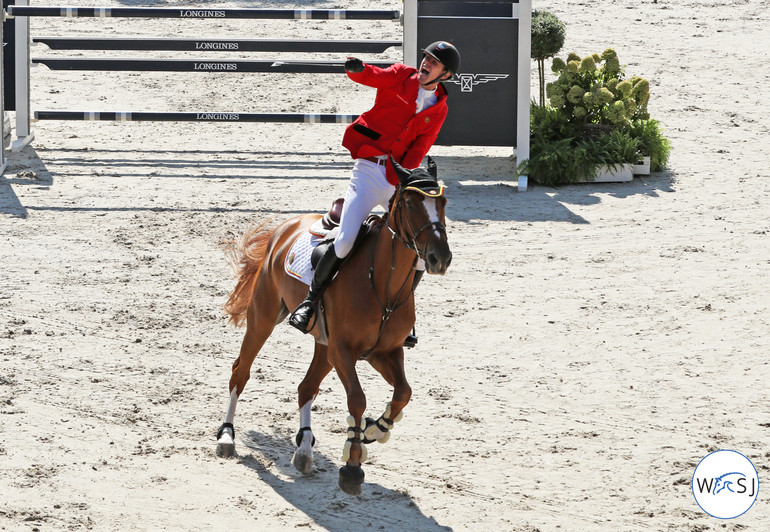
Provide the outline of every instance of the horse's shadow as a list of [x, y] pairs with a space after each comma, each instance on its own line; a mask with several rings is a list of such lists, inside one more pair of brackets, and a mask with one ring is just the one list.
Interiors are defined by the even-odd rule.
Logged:
[[[307, 515], [316, 524], [333, 531], [360, 530], [362, 526], [371, 528], [400, 529], [408, 522], [410, 530], [427, 531], [452, 531], [450, 527], [439, 525], [434, 518], [424, 515], [408, 493], [389, 489], [368, 480], [364, 483], [361, 495], [355, 497], [345, 494], [338, 486], [338, 464], [318, 450], [314, 449], [314, 473], [306, 476], [296, 471], [290, 461], [295, 448], [290, 437], [279, 433], [269, 434], [254, 431], [245, 431], [241, 448], [245, 446], [250, 451], [238, 453], [239, 463], [255, 471], [262, 481], [293, 506]], [[281, 477], [273, 472], [273, 468], [279, 468]], [[370, 475], [375, 476], [375, 469], [372, 465]]]

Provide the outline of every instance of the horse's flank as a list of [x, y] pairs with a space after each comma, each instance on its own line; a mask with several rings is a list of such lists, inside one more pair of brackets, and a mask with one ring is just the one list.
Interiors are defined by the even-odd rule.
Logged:
[[251, 304], [254, 291], [259, 272], [264, 261], [269, 241], [275, 230], [268, 227], [269, 222], [264, 222], [250, 228], [239, 238], [229, 239], [222, 243], [228, 261], [235, 271], [238, 281], [224, 306], [224, 311], [230, 315], [229, 322], [238, 327], [242, 326], [246, 319], [248, 309]]

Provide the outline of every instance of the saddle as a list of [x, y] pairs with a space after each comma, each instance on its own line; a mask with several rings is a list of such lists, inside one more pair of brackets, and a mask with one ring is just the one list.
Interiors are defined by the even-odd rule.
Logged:
[[[320, 258], [326, 251], [338, 234], [342, 210], [344, 203], [344, 198], [337, 198], [333, 202], [329, 211], [323, 215], [321, 222], [323, 229], [328, 231], [324, 239], [312, 250], [311, 257], [311, 265], [314, 270]], [[370, 214], [368, 218], [363, 223], [358, 233], [352, 249], [348, 257], [352, 256], [361, 241], [367, 234], [384, 221], [384, 218], [378, 215]]]
[[322, 224], [324, 229], [331, 230], [339, 226], [342, 210], [344, 203], [344, 198], [338, 198], [334, 200], [330, 209], [322, 218]]

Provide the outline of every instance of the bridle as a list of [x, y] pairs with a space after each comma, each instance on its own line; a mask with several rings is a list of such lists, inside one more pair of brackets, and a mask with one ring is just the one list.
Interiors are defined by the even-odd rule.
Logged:
[[[412, 275], [407, 275], [403, 283], [396, 293], [392, 301], [388, 300], [388, 296], [391, 279], [396, 268], [395, 258], [397, 241], [415, 253], [411, 268], [414, 272], [419, 259], [424, 259], [426, 249], [418, 249], [417, 240], [422, 232], [433, 227], [445, 233], [446, 229], [445, 225], [439, 221], [428, 222], [415, 231], [409, 218], [404, 211], [402, 186], [399, 185], [392, 210], [393, 217], [388, 217], [386, 225], [391, 234], [391, 263], [385, 287], [386, 302], [381, 299], [376, 287], [374, 280], [375, 252], [376, 245], [371, 245], [371, 261], [369, 271], [370, 284], [381, 309], [382, 317], [379, 328], [378, 339], [386, 323], [392, 314], [409, 300], [414, 290], [413, 279]], [[373, 350], [376, 344], [363, 353], [359, 359], [365, 359]], [[405, 296], [401, 296], [408, 284], [409, 288]], [[399, 222], [396, 227], [392, 227], [398, 216]], [[404, 231], [404, 235], [399, 233]]]
[[[399, 185], [398, 190], [398, 197], [394, 200], [393, 217], [393, 225], [396, 221], [397, 215], [399, 218], [397, 227], [392, 227], [390, 221], [387, 226], [394, 239], [398, 239], [404, 246], [416, 253], [419, 259], [425, 260], [425, 249], [420, 249], [417, 244], [417, 240], [424, 230], [431, 229], [436, 229], [445, 233], [446, 229], [445, 225], [440, 221], [433, 221], [425, 224], [415, 231], [409, 217], [406, 214], [403, 205], [403, 187]], [[404, 233], [403, 237], [398, 230], [399, 226]], [[427, 248], [427, 239], [425, 245]]]

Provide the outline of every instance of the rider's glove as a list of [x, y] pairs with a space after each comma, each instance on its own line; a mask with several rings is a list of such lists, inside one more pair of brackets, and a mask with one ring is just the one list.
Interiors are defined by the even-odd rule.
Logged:
[[349, 57], [345, 63], [345, 71], [352, 73], [361, 73], [364, 69], [364, 64], [359, 58]]

